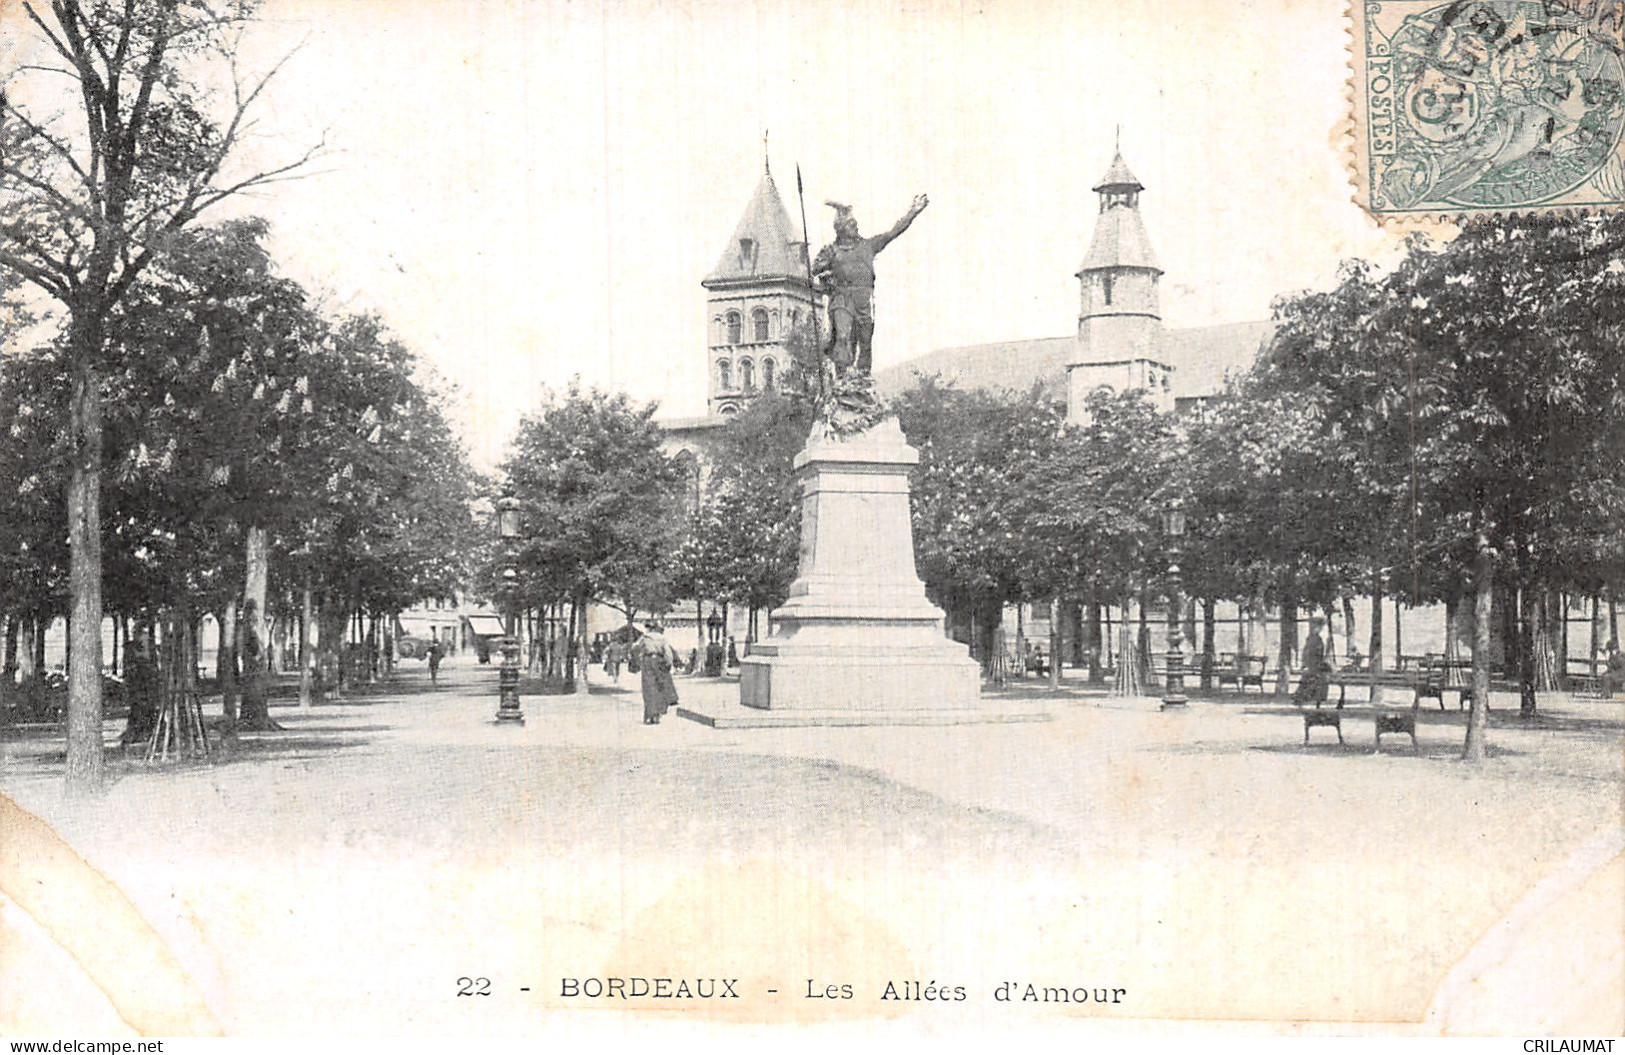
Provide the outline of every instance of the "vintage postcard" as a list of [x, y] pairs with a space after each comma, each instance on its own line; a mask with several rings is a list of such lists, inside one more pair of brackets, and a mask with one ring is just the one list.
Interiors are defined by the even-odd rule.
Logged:
[[[301, 1037], [738, 1039], [876, 1044], [962, 1033], [1018, 1038], [1517, 1036], [1591, 1044], [1625, 1030], [1625, 656], [1617, 642], [1625, 587], [1624, 80], [1618, 0], [1050, 0], [775, 3], [770, 0], [52, 0], [0, 0], [0, 628], [0, 1034], [46, 1043]], [[1407, 238], [1390, 218], [1444, 219]]]

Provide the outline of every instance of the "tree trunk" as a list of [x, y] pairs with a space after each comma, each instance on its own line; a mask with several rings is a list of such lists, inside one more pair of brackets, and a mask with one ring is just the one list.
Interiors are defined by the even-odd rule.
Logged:
[[66, 742], [66, 790], [73, 796], [100, 790], [104, 777], [101, 623], [102, 619], [102, 568], [100, 491], [102, 460], [102, 428], [99, 381], [94, 363], [103, 346], [102, 333], [98, 324], [76, 323], [70, 342], [75, 359], [70, 410], [70, 427], [72, 468], [67, 492], [70, 614], [68, 690]]
[[379, 640], [379, 622], [377, 612], [362, 614], [365, 631], [363, 650], [365, 680], [370, 684], [377, 680], [378, 672]]
[[[1562, 591], [1549, 591], [1542, 595], [1547, 602], [1548, 617], [1547, 624], [1550, 634], [1556, 636], [1552, 643], [1554, 652], [1553, 663], [1554, 680], [1553, 689], [1566, 689], [1569, 653], [1568, 640], [1568, 596]], [[1551, 614], [1555, 608], [1555, 617]]]
[[1061, 618], [1062, 606], [1060, 597], [1050, 599], [1049, 671], [1048, 675], [1049, 687], [1053, 690], [1058, 690], [1060, 686], [1060, 666], [1062, 641], [1061, 628]]
[[1280, 618], [1277, 679], [1274, 692], [1278, 696], [1290, 695], [1290, 673], [1295, 659], [1297, 648], [1297, 602], [1295, 598], [1283, 602]]
[[1215, 663], [1216, 603], [1211, 597], [1202, 602], [1203, 608], [1202, 656], [1200, 686], [1205, 692], [1213, 689], [1213, 676]]
[[1511, 678], [1517, 678], [1521, 669], [1521, 655], [1522, 639], [1519, 615], [1521, 608], [1516, 583], [1510, 583], [1502, 590], [1501, 617], [1500, 623], [1503, 654], [1502, 659], [1503, 668]]
[[[382, 658], [385, 675], [393, 676], [395, 668], [396, 648], [395, 630], [398, 625], [399, 612], [389, 614], [384, 623]], [[445, 647], [448, 651], [455, 652], [455, 629], [449, 629]]]
[[1344, 654], [1345, 660], [1352, 659], [1355, 654], [1356, 638], [1356, 618], [1353, 597], [1345, 596], [1341, 598], [1344, 621]]
[[1472, 685], [1473, 700], [1469, 713], [1463, 760], [1480, 763], [1486, 756], [1486, 734], [1490, 680], [1489, 663], [1493, 592], [1493, 563], [1487, 536], [1480, 530], [1477, 539], [1477, 550], [1474, 561], [1474, 584]]
[[1403, 664], [1401, 600], [1397, 594], [1393, 599], [1394, 611], [1394, 625], [1395, 663], [1396, 669], [1401, 669]]
[[588, 679], [588, 608], [590, 604], [590, 598], [583, 596], [578, 603], [579, 619], [576, 628], [575, 644], [576, 648], [575, 677], [575, 695], [587, 695], [590, 690]]
[[1519, 623], [1519, 662], [1520, 716], [1526, 718], [1533, 717], [1536, 711], [1535, 676], [1536, 654], [1535, 626], [1537, 590], [1529, 583], [1520, 584], [1518, 597]]
[[[1599, 598], [1594, 593], [1591, 598], [1589, 649], [1589, 671], [1592, 677], [1596, 677], [1598, 673], [1598, 658], [1600, 650], [1600, 627]], [[8, 636], [8, 672], [13, 665], [13, 661], [11, 640]]]
[[268, 533], [264, 527], [250, 527], [246, 532], [245, 553], [245, 582], [243, 596], [244, 602], [253, 601], [256, 610], [254, 624], [250, 627], [264, 642], [266, 638], [266, 603], [268, 588], [269, 558]]
[[323, 676], [321, 683], [323, 692], [342, 698], [345, 689], [344, 650], [348, 627], [348, 611], [344, 602], [330, 590], [320, 611], [318, 626], [319, 635], [318, 654]]
[[1015, 652], [1017, 667], [1016, 673], [1018, 677], [1025, 678], [1026, 668], [1026, 636], [1024, 615], [1025, 603], [1019, 601], [1016, 606], [1016, 631]]
[[36, 678], [43, 678], [47, 671], [46, 644], [48, 630], [52, 621], [49, 616], [42, 614], [34, 620], [32, 642], [32, 675]]
[[310, 571], [306, 570], [303, 576], [301, 595], [301, 615], [299, 625], [299, 640], [298, 651], [300, 672], [299, 693], [299, 707], [301, 711], [310, 711], [313, 706], [313, 668], [311, 650], [311, 630], [314, 613]]
[[268, 534], [263, 527], [251, 526], [246, 531], [243, 606], [238, 637], [246, 646], [241, 649], [243, 694], [240, 715], [242, 723], [252, 729], [266, 730], [275, 727], [269, 718], [266, 680], [270, 677], [267, 663], [266, 600], [268, 580]]
[[1087, 605], [1086, 645], [1086, 655], [1088, 666], [1088, 680], [1092, 685], [1103, 681], [1102, 664], [1102, 623], [1101, 606], [1092, 595]]
[[[3, 673], [0, 673], [0, 682], [8, 689], [15, 683], [18, 670], [18, 654], [20, 623], [20, 616], [12, 615], [6, 620]], [[1594, 645], [1593, 654], [1596, 650]]]
[[1141, 588], [1138, 604], [1139, 610], [1138, 614], [1137, 657], [1139, 680], [1142, 687], [1150, 683], [1150, 671], [1151, 633], [1148, 620], [1148, 589]]
[[217, 629], [216, 679], [222, 698], [223, 713], [229, 723], [237, 720], [237, 612], [235, 603], [228, 603], [222, 612], [215, 613]]
[[1371, 606], [1371, 626], [1369, 642], [1369, 694], [1371, 703], [1376, 706], [1384, 701], [1384, 688], [1379, 682], [1379, 676], [1385, 669], [1383, 657], [1383, 617], [1382, 612], [1383, 584], [1380, 572], [1373, 576]]

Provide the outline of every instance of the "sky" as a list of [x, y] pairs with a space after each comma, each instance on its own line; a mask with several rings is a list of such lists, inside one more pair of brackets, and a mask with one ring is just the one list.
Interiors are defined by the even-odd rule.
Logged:
[[813, 245], [831, 240], [829, 197], [851, 203], [866, 234], [886, 229], [921, 192], [932, 204], [878, 262], [877, 370], [944, 346], [1073, 333], [1079, 301], [1076, 278], [1098, 207], [1090, 188], [1109, 167], [1115, 141], [1146, 188], [1141, 208], [1164, 270], [1163, 315], [1171, 327], [1265, 318], [1276, 294], [1330, 283], [1340, 258], [1389, 252], [1395, 242], [1353, 205], [1341, 147], [1348, 75], [1345, 0], [900, 0], [581, 2], [558, 0], [266, 0], [246, 58], [263, 69], [293, 50], [262, 100], [248, 160], [282, 161], [321, 141], [326, 149], [302, 179], [272, 187], [233, 208], [267, 216], [284, 270], [344, 310], [376, 310], [405, 342], [460, 385], [456, 412], [476, 464], [493, 465], [522, 415], [571, 379], [659, 401], [665, 418], [705, 412], [705, 276], [722, 253], [767, 161], [797, 224], [796, 167], [804, 174]]

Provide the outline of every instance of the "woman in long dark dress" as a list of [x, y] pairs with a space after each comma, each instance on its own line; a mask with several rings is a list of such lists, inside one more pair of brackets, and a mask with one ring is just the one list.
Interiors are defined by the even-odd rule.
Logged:
[[1318, 709], [1328, 698], [1329, 682], [1327, 676], [1329, 665], [1326, 660], [1325, 644], [1321, 636], [1324, 621], [1323, 617], [1316, 616], [1310, 618], [1310, 633], [1302, 652], [1301, 679], [1294, 695], [1294, 703], [1301, 707], [1312, 702]]
[[675, 653], [664, 637], [659, 623], [649, 622], [646, 626], [646, 632], [636, 646], [640, 656], [640, 672], [645, 724], [658, 724], [661, 716], [679, 701], [672, 676]]

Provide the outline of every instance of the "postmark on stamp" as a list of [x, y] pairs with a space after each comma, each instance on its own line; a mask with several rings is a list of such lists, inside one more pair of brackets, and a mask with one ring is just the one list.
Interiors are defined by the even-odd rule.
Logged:
[[1377, 218], [1581, 208], [1602, 209], [1625, 206], [1625, 0], [1354, 0], [1354, 178], [1360, 203]]

